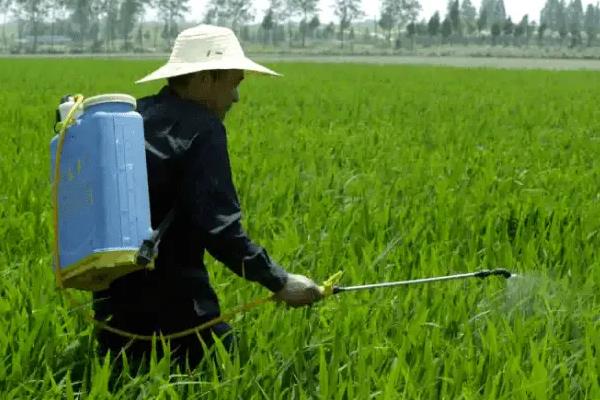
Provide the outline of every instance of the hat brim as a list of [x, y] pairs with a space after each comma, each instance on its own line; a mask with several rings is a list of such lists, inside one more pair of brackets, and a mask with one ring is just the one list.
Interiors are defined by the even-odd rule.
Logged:
[[211, 60], [206, 62], [194, 63], [175, 63], [177, 62], [168, 63], [136, 82], [141, 83], [178, 76], [209, 70], [230, 70], [234, 69], [254, 72], [267, 75], [278, 76], [282, 75], [255, 62], [245, 57], [232, 59]]

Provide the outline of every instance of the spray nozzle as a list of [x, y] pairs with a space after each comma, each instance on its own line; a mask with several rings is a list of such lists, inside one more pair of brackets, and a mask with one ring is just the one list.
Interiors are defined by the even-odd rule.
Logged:
[[509, 271], [507, 269], [499, 268], [500, 269], [488, 270], [483, 270], [475, 273], [475, 277], [482, 279], [486, 278], [490, 276], [500, 276], [505, 278], [506, 279], [510, 279], [513, 274]]

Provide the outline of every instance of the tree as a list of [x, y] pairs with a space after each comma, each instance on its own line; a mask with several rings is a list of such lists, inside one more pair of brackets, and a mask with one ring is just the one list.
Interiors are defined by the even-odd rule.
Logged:
[[367, 43], [367, 42], [371, 42], [372, 38], [370, 28], [368, 27], [366, 27], [364, 31], [363, 37], [363, 41]]
[[448, 16], [447, 16], [442, 23], [441, 28], [441, 33], [444, 40], [446, 42], [451, 35], [452, 33], [452, 23]]
[[399, 20], [399, 24], [402, 26], [408, 22], [415, 22], [422, 8], [418, 0], [402, 0], [400, 9], [401, 11]]
[[559, 33], [561, 40], [561, 47], [564, 42], [564, 40], [567, 36], [569, 32], [568, 25], [568, 17], [567, 12], [566, 5], [564, 0], [560, 0], [557, 17], [557, 29]]
[[[490, 28], [496, 23], [501, 28], [506, 20], [506, 13], [504, 4], [504, 0], [482, 0], [480, 9], [479, 24], [481, 28], [477, 27], [481, 30], [479, 31]], [[485, 22], [485, 25], [480, 23]]]
[[[91, 50], [94, 52], [100, 51], [102, 46], [102, 41], [100, 37], [101, 28], [100, 28], [102, 20], [104, 17], [103, 8], [103, 4], [104, 0], [92, 0], [91, 3], [89, 24], [87, 28], [87, 38], [91, 40], [92, 42]], [[144, 2], [149, 0], [141, 0]]]
[[143, 24], [139, 23], [136, 35], [136, 41], [138, 48], [139, 49], [143, 49], [144, 45], [144, 39], [143, 28]]
[[[93, 31], [95, 37], [99, 30], [97, 27], [100, 22], [100, 18], [103, 10], [103, 5], [101, 0], [65, 0], [66, 8], [71, 11], [70, 18], [71, 20], [77, 28], [77, 33], [76, 38], [79, 39], [80, 46], [80, 50], [83, 50], [85, 41], [90, 37], [89, 33]], [[141, 4], [136, 6], [141, 9]], [[134, 28], [131, 25], [130, 31]], [[124, 6], [121, 3], [121, 8]], [[97, 37], [92, 38], [97, 40]]]
[[589, 4], [586, 10], [584, 22], [584, 29], [587, 35], [588, 47], [590, 47], [597, 36], [599, 32], [600, 24], [600, 13], [598, 9], [591, 4]]
[[183, 20], [184, 16], [189, 10], [189, 0], [157, 0], [157, 7], [159, 16], [161, 16], [163, 24], [163, 38], [169, 43], [169, 47], [171, 46], [172, 42], [178, 33], [178, 21]]
[[485, 30], [489, 28], [493, 23], [493, 13], [496, 7], [496, 0], [482, 0], [479, 13], [478, 24], [478, 29], [480, 33]]
[[448, 17], [451, 23], [453, 33], [459, 36], [461, 35], [461, 26], [460, 15], [459, 0], [449, 0], [448, 5]]
[[498, 37], [500, 36], [506, 24], [507, 17], [504, 2], [503, 0], [482, 0], [479, 16], [477, 23], [477, 28], [480, 33], [486, 29], [490, 29], [492, 40], [492, 44], [496, 46]]
[[301, 30], [302, 38], [302, 47], [305, 47], [305, 43], [308, 23], [310, 17], [314, 16], [317, 11], [318, 0], [291, 0], [291, 7], [293, 7], [296, 13], [302, 15], [303, 19], [301, 24], [305, 27]]
[[8, 14], [10, 9], [12, 5], [12, 0], [0, 0], [0, 10], [2, 10], [3, 16], [2, 37], [4, 48], [8, 48], [8, 42], [6, 34], [6, 29]]
[[283, 0], [284, 4], [282, 14], [283, 19], [287, 20], [287, 27], [289, 42], [289, 46], [292, 47], [293, 32], [292, 25], [293, 27], [292, 20], [293, 18], [298, 15], [298, 9], [296, 6], [295, 0]]
[[543, 23], [539, 25], [537, 33], [538, 33], [538, 45], [541, 47], [543, 44], [544, 35], [546, 30], [548, 29], [546, 24], [544, 23]]
[[488, 23], [488, 13], [485, 8], [482, 7], [480, 10], [479, 16], [477, 20], [477, 28], [478, 32], [480, 35], [483, 30], [487, 29]]
[[220, 24], [222, 18], [222, 14], [218, 11], [223, 8], [224, 8], [225, 0], [211, 0], [206, 7], [206, 11], [203, 17], [203, 23], [207, 24], [216, 25]]
[[48, 16], [50, 24], [50, 46], [51, 50], [54, 50], [54, 40], [56, 33], [56, 27], [59, 16], [64, 15], [64, 8], [65, 4], [63, 0], [49, 0], [49, 11]]
[[439, 12], [436, 11], [429, 21], [427, 27], [428, 34], [432, 37], [436, 37], [440, 31], [440, 27], [441, 25]]
[[502, 27], [505, 23], [507, 19], [507, 17], [504, 2], [503, 0], [497, 0], [495, 3], [495, 7], [492, 13], [492, 24], [498, 24], [502, 29]]
[[274, 27], [278, 26], [279, 25], [283, 25], [285, 18], [285, 9], [284, 11], [285, 6], [283, 2], [283, 0], [270, 0], [269, 6], [269, 10], [271, 10], [273, 14], [273, 21]]
[[261, 29], [265, 32], [264, 39], [264, 43], [266, 44], [272, 36], [272, 31], [274, 27], [274, 13], [272, 8], [269, 8], [265, 14], [261, 23]]
[[530, 21], [527, 29], [526, 36], [526, 41], [527, 45], [529, 45], [532, 37], [537, 32], [538, 26], [537, 22], [535, 21]]
[[417, 25], [415, 22], [411, 22], [407, 25], [406, 29], [408, 37], [411, 39], [411, 50], [414, 49], [414, 38], [417, 32]]
[[407, 34], [410, 39], [411, 46], [411, 50], [414, 49], [415, 43], [415, 37], [418, 35], [424, 35], [428, 34], [428, 26], [427, 21], [423, 20], [420, 22], [411, 22], [406, 26]]
[[342, 49], [344, 46], [344, 34], [345, 30], [349, 28], [353, 20], [359, 17], [363, 14], [360, 8], [360, 0], [336, 0], [334, 5], [334, 9], [335, 15], [339, 17], [339, 22], [341, 45]]
[[388, 43], [391, 36], [391, 31], [395, 28], [402, 29], [410, 22], [416, 22], [416, 18], [417, 18], [421, 9], [421, 6], [418, 0], [382, 0], [381, 7], [381, 16], [379, 24], [382, 29], [387, 32]]
[[391, 37], [391, 33], [394, 27], [395, 23], [392, 13], [391, 8], [387, 8], [382, 11], [378, 24], [386, 33], [386, 42], [390, 43], [389, 42]]
[[278, 30], [283, 24], [285, 20], [284, 4], [283, 4], [282, 0], [271, 0], [268, 8], [261, 24], [261, 28], [265, 31], [267, 36], [266, 41], [270, 36], [271, 42], [275, 45], [278, 40], [278, 35], [276, 34]]
[[330, 22], [326, 27], [324, 30], [324, 38], [327, 39], [327, 40], [332, 38], [335, 34], [335, 24], [332, 22]]
[[113, 42], [117, 36], [117, 32], [119, 16], [119, 0], [105, 0], [103, 6], [105, 18], [105, 26], [104, 33], [105, 47], [106, 51], [111, 51]]
[[415, 24], [416, 28], [416, 34], [420, 36], [424, 36], [428, 34], [428, 21], [424, 18], [423, 17], [420, 21]]
[[252, 8], [252, 2], [244, 0], [227, 0], [227, 13], [230, 17], [230, 25], [233, 30], [237, 32], [239, 31], [240, 26], [245, 24], [252, 20], [254, 16]]
[[463, 25], [466, 30], [467, 34], [472, 34], [477, 28], [477, 10], [472, 4], [470, 0], [463, 0], [461, 6], [460, 13], [463, 23]]
[[581, 43], [581, 32], [583, 29], [584, 17], [583, 8], [581, 0], [573, 0], [569, 5], [567, 11], [568, 29], [571, 35], [571, 47], [575, 47]]
[[253, 19], [252, 3], [245, 0], [211, 0], [207, 6], [207, 11], [204, 18], [204, 22], [220, 25], [229, 26], [238, 34], [240, 26]]
[[314, 15], [312, 19], [310, 21], [308, 25], [308, 29], [310, 34], [313, 39], [315, 34], [315, 33], [318, 28], [319, 28], [320, 24], [320, 20], [318, 16], [319, 15]]
[[559, 0], [547, 0], [545, 5], [540, 14], [540, 25], [545, 25], [548, 30], [557, 31], [559, 27], [559, 16], [560, 12], [561, 4]]
[[515, 28], [514, 23], [513, 23], [511, 18], [509, 16], [505, 21], [503, 25], [502, 29], [504, 36], [508, 38], [509, 37], [513, 35]]
[[49, 10], [50, 2], [47, 0], [16, 0], [16, 5], [22, 9], [25, 18], [28, 24], [31, 36], [33, 37], [33, 42], [30, 50], [35, 54], [37, 51], [37, 43], [40, 32], [40, 27], [42, 20], [46, 17]]
[[139, 16], [143, 10], [142, 3], [138, 0], [124, 0], [121, 4], [119, 14], [119, 30], [123, 39], [123, 49], [128, 52], [131, 48], [130, 35], [133, 30]]
[[248, 1], [244, 0], [227, 0], [227, 13], [230, 17], [231, 24], [231, 28], [235, 31], [239, 31], [239, 27], [251, 21], [254, 17], [252, 8], [252, 3]]
[[515, 27], [514, 34], [516, 40], [515, 41], [519, 46], [520, 44], [520, 39], [524, 36], [528, 35], [529, 23], [529, 19], [528, 15], [524, 15], [519, 24]]
[[495, 46], [497, 43], [497, 39], [500, 35], [502, 30], [501, 26], [499, 22], [495, 22], [491, 27], [492, 40], [492, 44]]

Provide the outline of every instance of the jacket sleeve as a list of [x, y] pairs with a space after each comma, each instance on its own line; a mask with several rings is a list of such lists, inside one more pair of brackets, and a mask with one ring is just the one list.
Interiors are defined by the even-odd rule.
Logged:
[[191, 219], [190, 223], [202, 233], [203, 240], [210, 254], [229, 268], [236, 274], [249, 280], [258, 282], [273, 292], [280, 290], [287, 280], [287, 273], [270, 258], [266, 250], [251, 241], [241, 226], [242, 215], [236, 191], [232, 180], [230, 164], [227, 147], [227, 139], [224, 126], [215, 126], [205, 134], [197, 135], [183, 158], [182, 166], [184, 170], [181, 191], [181, 205], [184, 211]]

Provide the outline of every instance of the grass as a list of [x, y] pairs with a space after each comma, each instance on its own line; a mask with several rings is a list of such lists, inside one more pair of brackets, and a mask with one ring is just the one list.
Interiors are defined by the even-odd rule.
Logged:
[[[109, 92], [126, 92], [139, 97], [156, 91], [161, 84], [135, 86], [132, 82], [159, 64], [145, 61], [28, 60], [0, 59], [0, 133], [0, 277], [0, 398], [90, 398], [397, 399], [600, 399], [599, 313], [600, 152], [600, 74], [593, 72], [500, 71], [420, 67], [292, 64], [270, 65], [287, 76], [283, 79], [247, 78], [241, 90], [242, 101], [227, 119], [232, 167], [245, 214], [244, 224], [253, 239], [267, 248], [272, 256], [290, 271], [306, 274], [319, 281], [342, 269], [344, 285], [432, 276], [505, 266], [521, 275], [513, 280], [462, 281], [340, 295], [310, 309], [290, 310], [270, 304], [234, 320], [241, 342], [231, 359], [216, 348], [217, 367], [209, 361], [192, 376], [169, 369], [169, 359], [153, 360], [149, 373], [130, 372], [111, 378], [111, 364], [95, 356], [92, 328], [55, 288], [51, 267], [51, 220], [49, 146], [56, 102], [65, 93], [80, 92], [88, 96]], [[208, 266], [225, 309], [266, 294], [265, 290], [234, 276], [212, 260]], [[78, 293], [81, 302], [90, 298], [86, 293]]]

